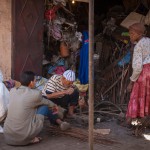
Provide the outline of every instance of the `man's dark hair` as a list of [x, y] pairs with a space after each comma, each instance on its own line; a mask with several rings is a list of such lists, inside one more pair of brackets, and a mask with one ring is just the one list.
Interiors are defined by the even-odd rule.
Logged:
[[33, 82], [34, 80], [35, 74], [31, 71], [26, 71], [22, 73], [21, 73], [20, 77], [20, 81], [23, 86], [28, 86], [32, 80]]

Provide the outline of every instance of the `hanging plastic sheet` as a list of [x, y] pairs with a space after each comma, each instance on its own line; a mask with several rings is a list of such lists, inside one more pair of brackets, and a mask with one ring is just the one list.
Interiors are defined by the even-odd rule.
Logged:
[[82, 85], [83, 84], [87, 84], [88, 82], [88, 63], [89, 57], [88, 59], [89, 51], [89, 36], [87, 31], [84, 31], [83, 33], [82, 46], [80, 50], [80, 62], [79, 71], [79, 75], [78, 77]]

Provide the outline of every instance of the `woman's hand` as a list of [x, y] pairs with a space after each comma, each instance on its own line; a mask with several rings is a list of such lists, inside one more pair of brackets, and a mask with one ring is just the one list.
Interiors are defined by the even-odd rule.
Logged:
[[132, 91], [133, 86], [134, 82], [130, 81], [130, 82], [127, 87], [127, 91], [130, 92]]

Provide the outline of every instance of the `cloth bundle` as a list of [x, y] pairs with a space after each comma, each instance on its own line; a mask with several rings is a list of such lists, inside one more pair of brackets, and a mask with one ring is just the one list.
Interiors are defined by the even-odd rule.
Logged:
[[1, 70], [0, 73], [0, 123], [5, 117], [7, 112], [9, 100], [9, 92], [5, 85], [4, 86], [3, 80], [3, 76]]

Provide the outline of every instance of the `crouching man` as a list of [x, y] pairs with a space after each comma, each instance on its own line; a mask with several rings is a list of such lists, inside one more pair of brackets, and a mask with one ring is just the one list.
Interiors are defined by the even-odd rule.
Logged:
[[21, 86], [18, 88], [13, 88], [10, 92], [10, 101], [8, 109], [8, 114], [6, 118], [6, 120], [4, 124], [4, 135], [6, 143], [10, 145], [26, 145], [32, 143], [36, 143], [40, 142], [41, 138], [36, 136], [39, 134], [43, 127], [44, 120], [44, 116], [47, 116], [51, 123], [54, 123], [60, 125], [61, 130], [67, 130], [70, 126], [70, 124], [66, 122], [61, 121], [55, 112], [54, 114], [49, 107], [53, 108], [57, 106], [54, 103], [49, 100], [42, 98], [41, 92], [37, 90], [33, 89], [35, 85], [35, 77], [34, 73], [30, 71], [25, 71], [27, 72], [22, 73], [20, 77]]
[[78, 92], [77, 88], [73, 87], [73, 83], [75, 80], [75, 74], [72, 70], [68, 70], [64, 72], [63, 75], [54, 75], [49, 79], [44, 88], [42, 91], [42, 95], [46, 98], [50, 99], [52, 101], [56, 104], [68, 110], [68, 112], [67, 117], [74, 118], [74, 111], [75, 107], [78, 103], [79, 96], [79, 92]]

